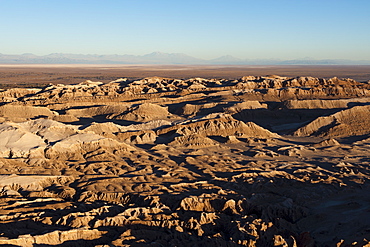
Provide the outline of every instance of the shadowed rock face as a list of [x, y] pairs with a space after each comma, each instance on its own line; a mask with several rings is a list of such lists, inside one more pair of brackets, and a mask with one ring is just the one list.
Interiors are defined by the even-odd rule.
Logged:
[[369, 183], [370, 113], [370, 86], [350, 79], [302, 77], [291, 78], [274, 76], [246, 76], [237, 80], [196, 78], [180, 79], [153, 77], [137, 80], [121, 79], [106, 83], [88, 81], [74, 85], [50, 85], [40, 89], [0, 89], [0, 245], [17, 246], [57, 245], [70, 246], [309, 246], [338, 246], [370, 244], [368, 235], [370, 211]]

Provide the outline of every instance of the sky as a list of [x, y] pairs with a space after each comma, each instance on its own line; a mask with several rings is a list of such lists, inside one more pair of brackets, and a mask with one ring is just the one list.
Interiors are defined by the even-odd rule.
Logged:
[[168, 53], [182, 53], [202, 59], [211, 59], [226, 55], [247, 59], [296, 59], [300, 58], [370, 60], [370, 0], [364, 0], [217, 0], [99, 0], [0, 0], [0, 54], [15, 54], [32, 53], [38, 55], [46, 55], [52, 53], [142, 55], [158, 51]]

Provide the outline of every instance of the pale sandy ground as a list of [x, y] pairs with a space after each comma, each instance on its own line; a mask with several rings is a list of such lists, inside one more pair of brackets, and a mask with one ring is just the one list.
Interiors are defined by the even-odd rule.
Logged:
[[[370, 197], [369, 193], [370, 159], [370, 85], [364, 80], [360, 82], [350, 79], [324, 79], [312, 77], [248, 76], [237, 79], [201, 79], [169, 79], [158, 77], [105, 81], [118, 74], [105, 74], [104, 83], [88, 81], [73, 85], [54, 85], [31, 89], [17, 88], [0, 90], [0, 246], [370, 246]], [[34, 64], [24, 77], [45, 75], [45, 69], [61, 69], [57, 66], [39, 67]], [[0, 66], [4, 78], [12, 73], [17, 81], [17, 67]], [[71, 66], [74, 81], [80, 68]], [[54, 71], [52, 78], [65, 76]], [[172, 69], [155, 67], [156, 71]], [[90, 69], [82, 73], [89, 73], [94, 66], [86, 66]], [[212, 72], [202, 68], [203, 74]], [[244, 66], [240, 72], [248, 71]], [[100, 72], [105, 68], [96, 67]], [[142, 66], [149, 73], [148, 67]]]

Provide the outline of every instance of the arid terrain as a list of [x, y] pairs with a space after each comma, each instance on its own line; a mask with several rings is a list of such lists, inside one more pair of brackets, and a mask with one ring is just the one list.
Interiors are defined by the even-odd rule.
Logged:
[[0, 65], [0, 72], [0, 154], [0, 246], [295, 246], [370, 246], [370, 66], [268, 66], [264, 67], [180, 66], [82, 66]]
[[355, 66], [325, 65], [320, 66], [314, 65], [296, 65], [276, 66], [272, 65], [260, 66], [250, 66], [244, 65], [236, 66], [232, 65], [228, 66], [220, 65], [200, 65], [195, 66], [187, 65], [99, 65], [90, 64], [88, 65], [50, 64], [40, 64], [13, 65], [0, 64], [0, 85], [8, 88], [10, 83], [12, 87], [18, 87], [31, 84], [36, 85], [45, 85], [49, 83], [58, 84], [76, 84], [86, 80], [99, 81], [106, 83], [123, 77], [131, 79], [138, 79], [155, 76], [183, 79], [196, 78], [194, 77], [210, 78], [238, 79], [246, 75], [262, 76], [269, 75], [277, 75], [290, 77], [309, 76], [329, 79], [333, 77], [344, 78], [350, 78], [360, 82], [370, 80], [370, 65]]

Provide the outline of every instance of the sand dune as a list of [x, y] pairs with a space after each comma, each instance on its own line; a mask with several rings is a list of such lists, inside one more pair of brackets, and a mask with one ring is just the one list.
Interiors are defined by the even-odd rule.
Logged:
[[370, 246], [370, 198], [368, 194], [370, 173], [369, 165], [370, 131], [370, 85], [350, 79], [305, 77], [270, 76], [245, 76], [238, 79], [227, 79], [148, 77], [140, 79], [123, 78], [109, 82], [86, 81], [71, 85], [56, 84], [37, 89], [12, 88], [0, 90], [0, 245], [5, 246], [281, 246]]

